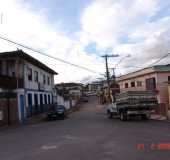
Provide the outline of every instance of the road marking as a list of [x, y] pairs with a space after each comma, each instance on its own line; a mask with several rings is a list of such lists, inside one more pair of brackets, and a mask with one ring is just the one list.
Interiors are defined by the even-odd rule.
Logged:
[[79, 138], [71, 136], [72, 135], [65, 135], [63, 138], [70, 140], [75, 140], [79, 139]]
[[58, 148], [60, 146], [54, 145], [43, 145], [41, 148], [45, 150], [49, 150]]

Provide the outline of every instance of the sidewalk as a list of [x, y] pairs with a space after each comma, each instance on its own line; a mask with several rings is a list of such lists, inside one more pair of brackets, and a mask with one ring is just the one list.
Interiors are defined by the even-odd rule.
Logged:
[[46, 112], [44, 113], [42, 113], [29, 118], [28, 117], [24, 124], [27, 125], [39, 123], [44, 122], [46, 117]]
[[165, 121], [170, 122], [170, 120], [167, 119], [167, 117], [160, 115], [156, 114], [152, 114], [150, 119], [154, 120]]
[[[46, 116], [47, 112], [46, 112], [39, 114], [35, 116], [28, 118], [25, 123], [27, 125], [41, 123], [46, 121]], [[68, 115], [74, 112], [79, 110], [80, 106], [80, 103], [79, 102], [76, 106], [72, 107], [68, 110], [67, 109], [67, 113]]]

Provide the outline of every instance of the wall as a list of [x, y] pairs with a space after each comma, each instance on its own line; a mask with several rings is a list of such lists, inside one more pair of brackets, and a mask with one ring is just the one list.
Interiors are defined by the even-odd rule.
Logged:
[[[39, 95], [42, 94], [44, 98], [44, 94], [49, 95], [50, 95], [50, 100], [52, 103], [53, 99], [54, 80], [54, 75], [43, 70], [23, 60], [15, 60], [15, 65], [13, 66], [9, 72], [11, 75], [11, 72], [15, 71], [15, 75], [21, 78], [24, 78], [24, 82], [25, 88], [17, 89], [12, 90], [18, 95], [17, 102], [18, 102], [17, 107], [17, 117], [20, 121], [21, 119], [20, 102], [19, 97], [21, 94], [24, 95], [25, 99], [24, 102], [25, 106], [24, 109], [25, 113], [25, 117], [27, 117], [28, 105], [28, 93], [31, 93], [32, 95], [32, 103], [34, 106], [34, 94], [37, 94], [38, 96], [38, 104], [40, 104]], [[39, 75], [39, 81], [42, 85], [43, 86], [43, 90], [40, 91], [39, 89], [38, 82], [35, 82], [34, 77], [34, 71], [38, 71]], [[28, 81], [28, 70], [26, 70], [30, 67], [32, 70], [32, 81]], [[5, 60], [3, 60], [2, 71], [3, 74], [6, 74], [6, 65], [7, 67]], [[46, 76], [46, 84], [43, 84], [43, 74], [47, 75]], [[51, 77], [50, 78], [50, 85], [47, 84], [47, 76]], [[0, 89], [0, 92], [2, 92], [5, 90]], [[47, 103], [49, 103], [48, 100], [48, 96], [47, 99]]]
[[[155, 77], [156, 81], [156, 90], [158, 90], [157, 99], [158, 97], [158, 102], [161, 103], [167, 103], [165, 104], [169, 103], [168, 96], [168, 87], [167, 89], [168, 83], [167, 84], [168, 80], [168, 76], [170, 76], [170, 73], [167, 73], [163, 72], [165, 73], [157, 72], [159, 73], [154, 73], [145, 75], [143, 76], [139, 76], [135, 78], [127, 79], [129, 80], [124, 80], [119, 82], [121, 92], [122, 91], [127, 91], [140, 90], [138, 91], [142, 90], [146, 90], [146, 85], [145, 80], [149, 78]], [[130, 82], [131, 82], [133, 81], [137, 82], [138, 81], [142, 81], [142, 85], [141, 87], [137, 87], [136, 83], [134, 87], [125, 88], [125, 83], [129, 83], [129, 87], [130, 86]]]
[[[0, 110], [3, 116], [2, 118], [4, 119], [0, 120], [0, 126], [5, 125], [9, 125], [7, 124], [11, 125], [15, 124], [19, 122], [18, 113], [18, 107], [17, 98], [10, 98], [8, 103], [8, 99], [6, 98], [0, 98]], [[9, 119], [8, 116], [8, 111], [9, 113]]]
[[70, 100], [64, 100], [64, 98], [62, 96], [58, 95], [57, 96], [57, 101], [58, 105], [64, 105], [67, 110], [69, 110], [71, 106], [70, 105]]
[[69, 90], [69, 94], [70, 94], [79, 98], [82, 96], [81, 90]]
[[170, 76], [170, 73], [157, 73], [157, 86], [159, 87], [157, 87], [159, 94], [160, 103], [164, 103], [168, 104], [169, 103], [168, 90], [168, 76]]
[[134, 77], [138, 77], [142, 75], [147, 75], [155, 71], [154, 68], [150, 67], [152, 68], [147, 68], [140, 70], [139, 70], [135, 72], [130, 73], [119, 77], [116, 79], [119, 81], [122, 79], [128, 79]]
[[[39, 83], [41, 83], [43, 87], [43, 90], [46, 91], [52, 91], [54, 88], [54, 76], [51, 74], [31, 64], [27, 62], [25, 62], [24, 69], [24, 75], [25, 79], [24, 77], [25, 87], [27, 89], [32, 89], [37, 90], [39, 89], [38, 84]], [[32, 70], [32, 81], [29, 81], [28, 78], [28, 68], [31, 68]], [[34, 77], [34, 71], [38, 71], [38, 82], [35, 82]], [[43, 77], [44, 73], [46, 77], [46, 84], [43, 83]], [[50, 85], [47, 84], [47, 76], [50, 77]]]
[[58, 105], [64, 105], [64, 98], [62, 96], [58, 95], [57, 96], [57, 101]]
[[[10, 59], [12, 58], [8, 59], [10, 58], [4, 58], [6, 59], [1, 59], [2, 65], [2, 69], [1, 67], [2, 71], [1, 69], [1, 74], [4, 75], [12, 77], [14, 76], [13, 73], [19, 78], [23, 78], [23, 62], [21, 60], [17, 60], [14, 58]], [[10, 62], [12, 59], [13, 63], [10, 63]], [[8, 71], [7, 69], [8, 67]]]
[[[33, 65], [32, 64], [25, 61], [24, 69], [24, 73], [25, 91], [25, 102], [27, 113], [28, 111], [27, 116], [31, 116], [32, 112], [34, 113], [32, 114], [36, 114], [38, 113], [47, 111], [48, 107], [48, 104], [50, 104], [53, 102], [54, 90], [54, 75], [45, 71], [44, 70]], [[31, 94], [32, 96], [32, 107], [30, 108], [29, 109], [28, 102], [28, 94]], [[31, 68], [32, 70], [32, 81], [28, 80], [28, 68]], [[38, 105], [36, 108], [35, 104], [34, 95], [36, 94], [38, 97]], [[38, 73], [38, 82], [35, 81], [34, 71], [37, 71]], [[40, 97], [41, 93], [43, 97], [43, 105], [40, 105]], [[44, 95], [46, 95], [47, 96], [47, 104], [45, 104]], [[50, 84], [47, 83], [47, 75], [50, 79]], [[44, 85], [43, 76], [43, 75], [45, 75], [45, 76], [46, 81]], [[50, 96], [50, 100], [49, 102], [48, 97], [49, 96]], [[41, 88], [40, 86], [41, 84]]]
[[[126, 91], [141, 90], [146, 90], [146, 85], [145, 80], [149, 78], [155, 77], [157, 82], [157, 74], [153, 73], [152, 74], [148, 74], [144, 76], [140, 76], [126, 80], [123, 80], [118, 82], [120, 87], [120, 91]], [[141, 81], [142, 82], [142, 86], [140, 87], [137, 86], [137, 81]], [[130, 83], [132, 82], [135, 81], [135, 87], [131, 87], [130, 85], [132, 85]], [[125, 88], [125, 83], [128, 83], [129, 85], [129, 87], [127, 88]]]

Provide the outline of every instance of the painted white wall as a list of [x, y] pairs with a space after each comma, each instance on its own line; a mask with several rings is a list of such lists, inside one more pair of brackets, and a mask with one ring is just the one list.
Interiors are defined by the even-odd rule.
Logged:
[[71, 103], [72, 107], [74, 107], [76, 105], [77, 101], [76, 100], [72, 100]]
[[[38, 87], [38, 83], [40, 83], [43, 87], [45, 92], [46, 91], [53, 91], [54, 87], [54, 75], [47, 72], [42, 69], [35, 66], [30, 63], [29, 63], [25, 61], [24, 70], [24, 78], [25, 88], [28, 89], [32, 89], [36, 90], [40, 89]], [[28, 68], [31, 68], [32, 70], [32, 81], [28, 80]], [[37, 71], [38, 73], [38, 82], [35, 82], [34, 77], [34, 71]], [[43, 83], [43, 75], [45, 75], [46, 79], [46, 84]], [[48, 86], [47, 81], [47, 75], [50, 79], [50, 83]]]
[[70, 108], [70, 101], [68, 100], [66, 101], [64, 101], [64, 105], [67, 110], [71, 109]]
[[71, 89], [73, 90], [69, 90], [69, 94], [70, 94], [80, 97], [82, 96], [82, 92], [79, 90]]
[[[24, 108], [25, 114], [25, 118], [26, 116], [26, 110], [28, 106], [28, 93], [31, 93], [32, 95], [32, 101], [33, 105], [35, 104], [34, 101], [34, 94], [37, 94], [38, 96], [38, 104], [40, 104], [40, 94], [43, 94], [43, 105], [44, 103], [44, 94], [46, 94], [47, 96], [47, 103], [49, 103], [48, 100], [48, 95], [51, 95], [50, 96], [50, 102], [52, 102], [53, 95], [54, 91], [54, 75], [36, 66], [35, 66], [28, 62], [23, 60], [22, 60], [15, 62], [14, 66], [11, 66], [10, 74], [12, 74], [12, 72], [17, 72], [20, 78], [24, 77], [24, 82], [25, 88], [12, 90], [17, 93], [18, 105], [18, 117], [21, 122], [21, 118], [20, 99], [20, 95], [24, 95], [25, 99], [24, 104], [25, 102], [25, 110]], [[6, 63], [4, 60], [2, 63], [2, 74], [6, 74]], [[31, 68], [32, 70], [32, 81], [29, 81], [28, 78], [28, 68]], [[34, 71], [37, 71], [38, 73], [38, 82], [35, 82], [34, 75]], [[41, 83], [43, 87], [43, 89], [41, 92], [39, 89], [39, 84], [37, 83]], [[46, 84], [43, 84], [43, 75], [45, 75], [46, 77]], [[50, 79], [50, 83], [48, 86], [47, 82], [47, 75]], [[0, 89], [0, 91], [5, 91], [2, 89]]]
[[58, 105], [64, 105], [64, 98], [62, 96], [58, 95], [57, 96], [57, 101]]
[[71, 105], [70, 107], [70, 101], [68, 100], [64, 100], [64, 98], [62, 96], [58, 95], [57, 96], [57, 101], [58, 105], [64, 105], [67, 110], [70, 109]]

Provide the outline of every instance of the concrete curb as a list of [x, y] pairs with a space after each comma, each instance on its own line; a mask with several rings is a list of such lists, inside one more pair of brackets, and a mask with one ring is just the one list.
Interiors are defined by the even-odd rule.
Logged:
[[170, 120], [163, 119], [165, 120], [160, 119], [150, 118], [150, 120], [160, 121], [165, 122], [169, 122], [170, 124]]

